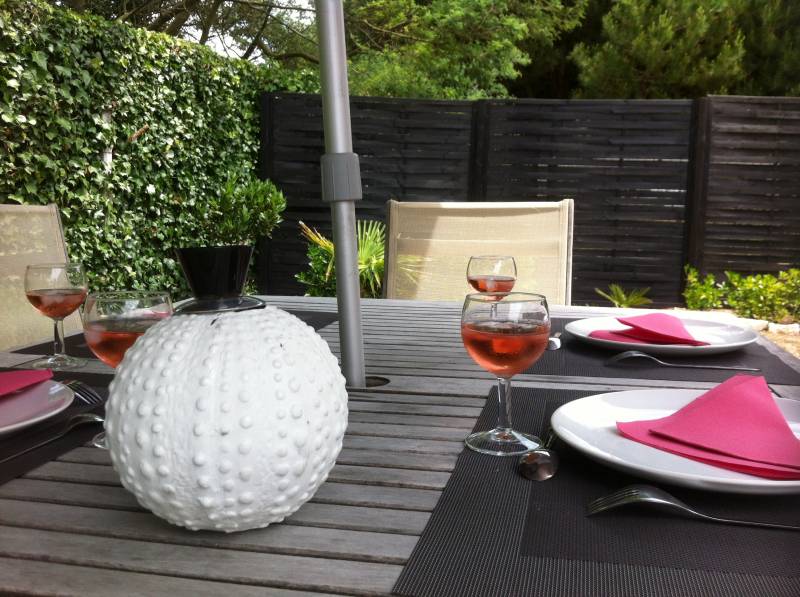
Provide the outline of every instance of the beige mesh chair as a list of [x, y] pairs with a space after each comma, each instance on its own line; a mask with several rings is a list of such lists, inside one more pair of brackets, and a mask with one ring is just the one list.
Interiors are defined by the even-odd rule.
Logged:
[[[35, 310], [26, 298], [24, 287], [25, 268], [28, 264], [63, 262], [68, 261], [58, 209], [55, 205], [39, 206], [0, 204], [0, 351], [12, 348], [53, 339], [53, 322]], [[79, 314], [75, 313], [63, 321], [66, 335], [81, 328]]]
[[545, 294], [551, 304], [569, 305], [571, 300], [571, 264], [572, 258], [573, 200], [567, 199], [559, 202], [482, 202], [474, 203], [446, 202], [438, 203], [389, 201], [387, 205], [388, 227], [384, 289], [386, 298], [430, 300], [462, 300], [467, 292], [466, 271], [469, 257], [473, 255], [512, 255], [516, 261], [518, 273], [514, 290]]

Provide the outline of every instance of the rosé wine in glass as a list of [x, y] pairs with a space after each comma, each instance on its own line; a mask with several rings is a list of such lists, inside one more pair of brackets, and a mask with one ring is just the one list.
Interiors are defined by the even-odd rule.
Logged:
[[469, 275], [467, 279], [469, 283], [476, 292], [509, 292], [513, 289], [516, 279], [512, 276], [483, 275]]
[[122, 360], [127, 350], [152, 326], [172, 314], [172, 307], [169, 295], [163, 292], [139, 291], [127, 291], [123, 292], [107, 292], [93, 293], [88, 296], [84, 310], [83, 327], [87, 345], [100, 360], [112, 367], [116, 368]]
[[461, 334], [466, 351], [477, 364], [497, 378], [498, 419], [494, 429], [471, 433], [465, 440], [466, 446], [474, 451], [496, 456], [510, 456], [524, 453], [543, 445], [538, 437], [512, 428], [509, 411], [511, 384], [511, 378], [534, 364], [546, 350], [550, 331], [550, 319], [546, 298], [541, 295], [518, 292], [472, 293], [465, 298], [461, 319]]
[[44, 315], [53, 319], [63, 319], [75, 311], [85, 300], [87, 293], [87, 289], [83, 288], [65, 288], [63, 289], [39, 289], [27, 291], [26, 296], [29, 302]]
[[539, 359], [547, 347], [550, 329], [546, 324], [487, 321], [487, 322], [462, 324], [461, 330], [463, 342], [468, 353], [478, 365], [498, 377], [510, 377], [524, 371]]
[[153, 325], [162, 318], [127, 318], [125, 319], [111, 319], [104, 321], [94, 321], [84, 325], [84, 334], [87, 344], [91, 350], [101, 361], [114, 368], [121, 362], [125, 353], [134, 343], [140, 337]]
[[513, 288], [516, 281], [517, 273], [515, 259], [511, 256], [491, 255], [471, 256], [467, 268], [467, 280], [470, 286], [477, 292], [510, 292]]
[[[84, 336], [91, 351], [102, 361], [115, 369], [122, 361], [127, 350], [151, 327], [172, 314], [173, 310], [169, 294], [165, 292], [139, 291], [91, 293], [87, 298], [83, 315]], [[105, 431], [95, 436], [92, 442], [96, 447], [106, 448]]]
[[64, 339], [63, 319], [77, 310], [84, 301], [87, 294], [87, 282], [81, 263], [46, 263], [27, 266], [25, 273], [25, 291], [28, 301], [42, 314], [53, 320], [54, 326], [54, 346], [53, 355], [36, 360], [25, 365], [37, 369], [68, 370], [85, 365], [85, 360], [66, 355]]

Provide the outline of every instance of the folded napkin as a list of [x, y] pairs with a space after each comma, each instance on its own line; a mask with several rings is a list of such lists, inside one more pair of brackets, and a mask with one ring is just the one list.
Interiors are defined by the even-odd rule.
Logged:
[[680, 344], [696, 346], [708, 345], [707, 342], [696, 340], [688, 331], [678, 317], [662, 313], [654, 313], [639, 316], [618, 318], [618, 322], [631, 327], [621, 330], [596, 330], [589, 333], [590, 337], [612, 341], [642, 344]]
[[705, 393], [671, 415], [660, 419], [617, 423], [617, 428], [623, 436], [647, 445], [705, 463], [736, 471], [773, 479], [800, 479], [800, 440], [795, 436], [773, 398], [764, 377], [739, 374], [733, 377]]
[[11, 371], [0, 372], [0, 397], [28, 387], [46, 380], [52, 378], [52, 372], [49, 370], [15, 370]]

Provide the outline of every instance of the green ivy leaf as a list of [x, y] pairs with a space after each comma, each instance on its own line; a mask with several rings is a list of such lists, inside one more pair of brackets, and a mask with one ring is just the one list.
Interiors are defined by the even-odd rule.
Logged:
[[43, 70], [47, 70], [47, 58], [43, 51], [34, 51], [31, 55], [32, 61]]

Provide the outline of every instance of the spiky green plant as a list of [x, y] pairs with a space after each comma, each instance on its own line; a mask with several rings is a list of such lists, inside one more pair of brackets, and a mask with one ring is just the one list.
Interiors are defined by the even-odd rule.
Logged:
[[631, 308], [643, 306], [653, 302], [645, 295], [650, 291], [650, 287], [626, 291], [618, 284], [613, 283], [609, 285], [609, 292], [607, 293], [595, 287], [595, 292], [612, 303], [615, 307], [626, 308]]
[[[381, 296], [384, 268], [385, 226], [382, 222], [361, 220], [357, 222], [358, 264], [361, 296], [367, 298], [376, 298]], [[307, 294], [311, 296], [332, 296], [336, 293], [335, 274], [335, 248], [332, 241], [316, 230], [300, 222], [301, 234], [309, 243], [308, 248], [309, 268], [296, 275], [296, 279], [307, 286]]]

